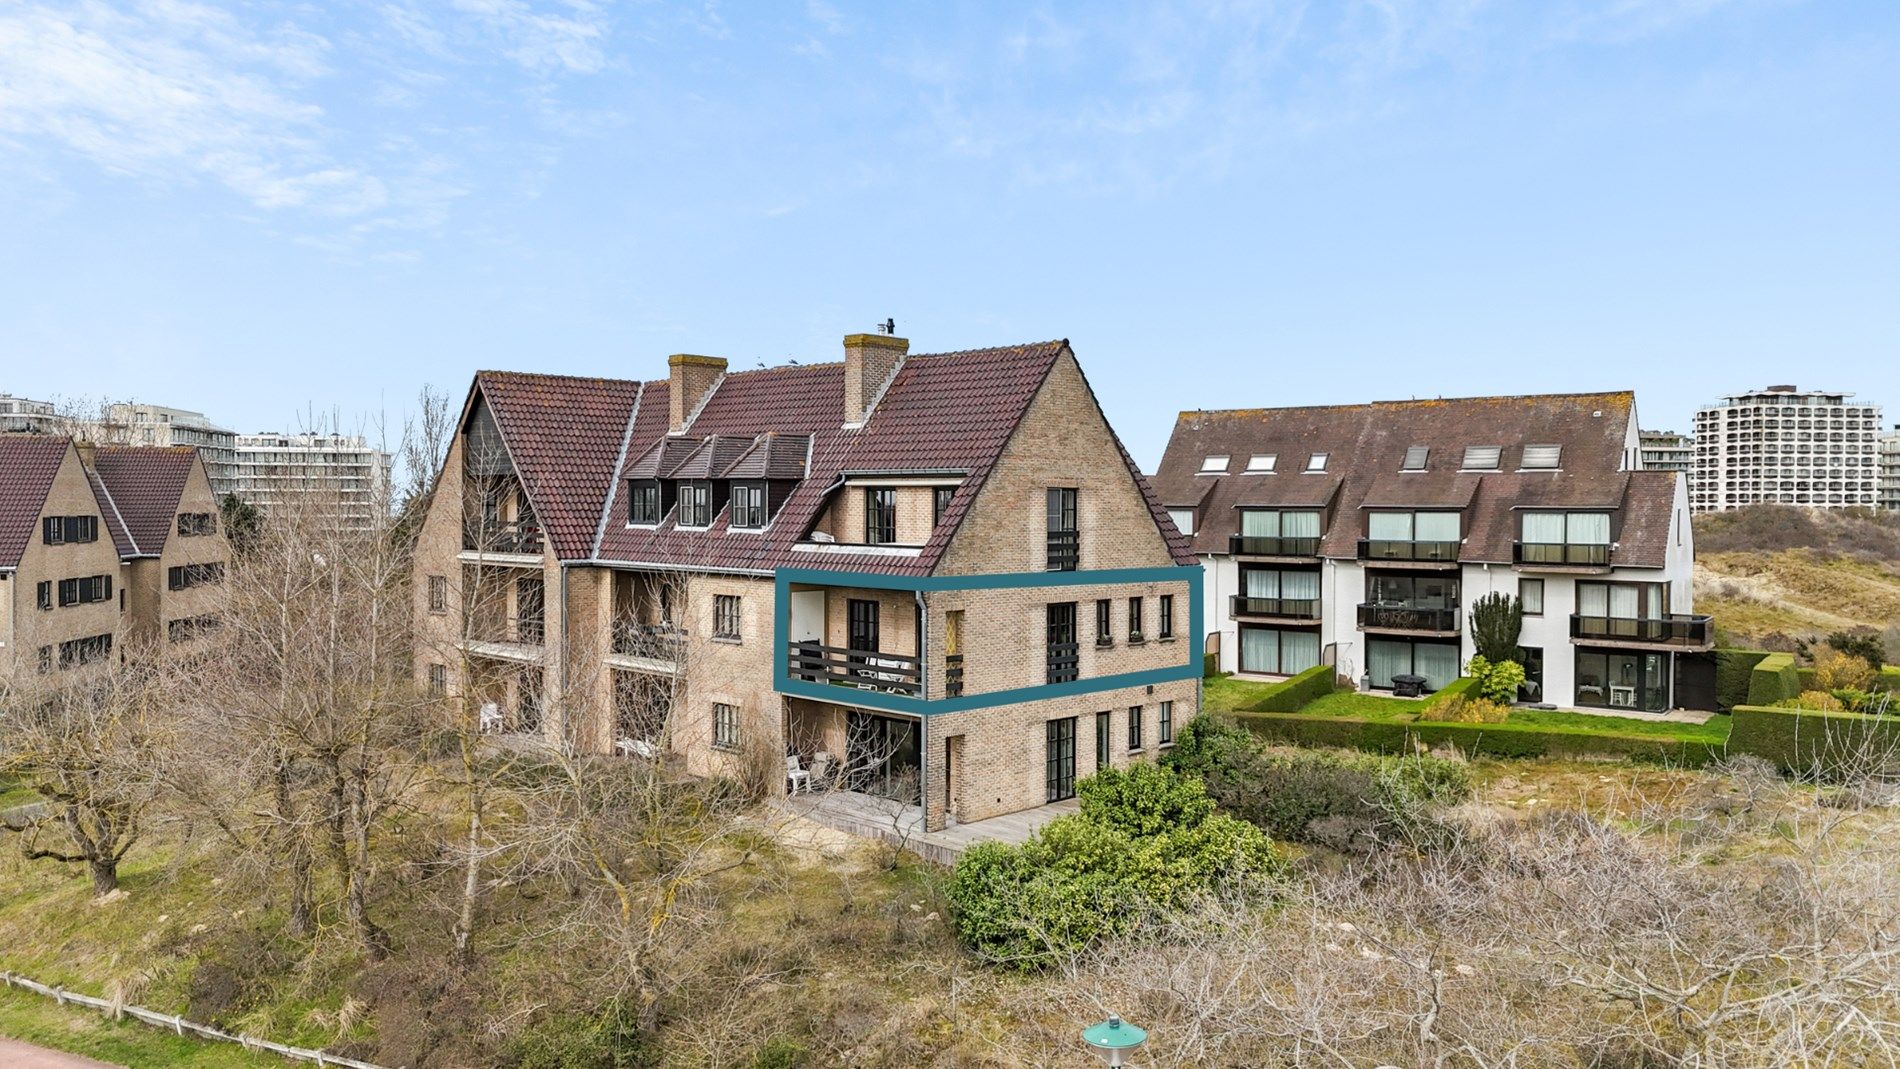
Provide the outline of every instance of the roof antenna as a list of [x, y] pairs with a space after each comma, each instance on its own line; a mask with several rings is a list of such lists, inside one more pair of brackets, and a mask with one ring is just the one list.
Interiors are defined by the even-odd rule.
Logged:
[[894, 319], [887, 317], [886, 321], [877, 325], [877, 331], [882, 334], [895, 336], [895, 326]]

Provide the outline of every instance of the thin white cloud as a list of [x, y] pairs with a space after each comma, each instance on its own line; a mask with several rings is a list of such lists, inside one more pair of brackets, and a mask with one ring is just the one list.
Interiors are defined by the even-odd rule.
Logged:
[[171, 180], [212, 180], [266, 209], [306, 207], [339, 215], [374, 210], [387, 201], [376, 177], [331, 159], [322, 148], [322, 109], [287, 92], [325, 70], [327, 41], [302, 31], [251, 32], [221, 12], [195, 4], [156, 1], [120, 11], [96, 3], [8, 10], [0, 15], [0, 134], [50, 140], [114, 173]]

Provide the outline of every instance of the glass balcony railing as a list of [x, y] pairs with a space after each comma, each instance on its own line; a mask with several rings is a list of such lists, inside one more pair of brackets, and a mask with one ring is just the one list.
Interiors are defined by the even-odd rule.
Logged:
[[1358, 556], [1360, 560], [1423, 562], [1457, 562], [1459, 555], [1460, 543], [1456, 541], [1429, 541], [1374, 539], [1359, 539]]
[[1362, 629], [1374, 629], [1442, 633], [1458, 633], [1461, 627], [1459, 608], [1425, 607], [1384, 604], [1361, 604], [1357, 610], [1358, 626]]
[[1710, 647], [1713, 643], [1714, 634], [1711, 616], [1705, 615], [1671, 615], [1647, 618], [1608, 617], [1573, 614], [1570, 618], [1570, 634], [1573, 639], [1650, 644], [1686, 647]]
[[1238, 617], [1251, 616], [1317, 620], [1320, 615], [1320, 602], [1316, 599], [1263, 598], [1234, 594], [1231, 599], [1231, 615]]
[[1607, 567], [1610, 563], [1610, 546], [1606, 544], [1550, 543], [1525, 542], [1514, 542], [1514, 562], [1520, 565], [1537, 565]]
[[1237, 555], [1311, 557], [1316, 555], [1319, 542], [1319, 537], [1253, 536], [1235, 534], [1230, 536], [1229, 553]]

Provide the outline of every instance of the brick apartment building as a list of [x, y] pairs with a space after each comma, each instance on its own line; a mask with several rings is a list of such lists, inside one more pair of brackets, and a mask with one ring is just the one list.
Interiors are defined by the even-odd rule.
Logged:
[[205, 468], [196, 450], [186, 447], [93, 447], [60, 435], [0, 433], [0, 673], [66, 671], [141, 645], [163, 649], [200, 642], [217, 626], [218, 591], [230, 553]]
[[1643, 470], [1633, 393], [1419, 400], [1358, 405], [1181, 413], [1154, 483], [1174, 519], [1210, 568], [1207, 631], [1216, 632], [1223, 670], [1280, 677], [1326, 662], [1375, 689], [1392, 689], [1395, 676], [1422, 676], [1431, 690], [1452, 681], [1474, 652], [1467, 625], [1472, 603], [1491, 592], [1515, 595], [1526, 608], [1519, 649], [1529, 675], [1521, 696], [1528, 701], [1650, 711], [1679, 707], [1714, 709], [1711, 620], [1692, 613], [1693, 544], [1685, 477], [1680, 471]]
[[724, 359], [676, 354], [665, 379], [643, 382], [497, 372], [476, 375], [423, 528], [416, 567], [419, 682], [481, 704], [484, 722], [602, 752], [673, 752], [700, 774], [736, 774], [752, 759], [783, 785], [787, 766], [817, 778], [841, 768], [845, 787], [920, 805], [930, 830], [1070, 798], [1079, 773], [1152, 756], [1195, 711], [1199, 687], [1198, 564], [1104, 418], [1069, 345], [1064, 341], [918, 356], [901, 337], [849, 335], [843, 362], [730, 372]]

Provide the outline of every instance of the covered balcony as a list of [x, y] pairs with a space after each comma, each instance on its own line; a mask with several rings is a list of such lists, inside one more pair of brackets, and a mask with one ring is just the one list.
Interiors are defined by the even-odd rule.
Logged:
[[1520, 542], [1514, 542], [1513, 561], [1518, 568], [1529, 570], [1544, 569], [1571, 571], [1607, 571], [1611, 562], [1611, 548], [1610, 544], [1541, 542]]
[[1449, 567], [1458, 564], [1460, 541], [1431, 540], [1427, 541], [1372, 538], [1359, 539], [1357, 554], [1359, 560], [1370, 563], [1391, 562], [1409, 564], [1441, 564]]
[[614, 668], [665, 674], [677, 673], [684, 659], [688, 634], [675, 618], [675, 606], [685, 600], [680, 580], [669, 573], [618, 571], [613, 576], [613, 613], [607, 661]]
[[1626, 617], [1574, 614], [1570, 618], [1570, 636], [1577, 645], [1619, 647], [1646, 646], [1705, 652], [1714, 647], [1714, 630], [1711, 616], [1705, 615], [1666, 614], [1654, 617]]
[[1312, 559], [1317, 555], [1319, 540], [1318, 536], [1253, 535], [1237, 533], [1229, 537], [1229, 551], [1231, 555], [1276, 558]]
[[[924, 670], [918, 651], [918, 611], [914, 599], [906, 592], [794, 584], [789, 592], [789, 626], [784, 649], [786, 672], [791, 679], [849, 690], [868, 691], [914, 698], [924, 697]], [[839, 702], [849, 701], [841, 692]]]
[[1316, 598], [1254, 597], [1243, 594], [1235, 594], [1230, 599], [1230, 613], [1233, 618], [1240, 619], [1296, 623], [1317, 623], [1321, 616], [1320, 601]]
[[1461, 635], [1461, 610], [1456, 607], [1437, 607], [1406, 604], [1381, 603], [1377, 604], [1360, 604], [1357, 611], [1357, 627], [1363, 632], [1455, 637]]

